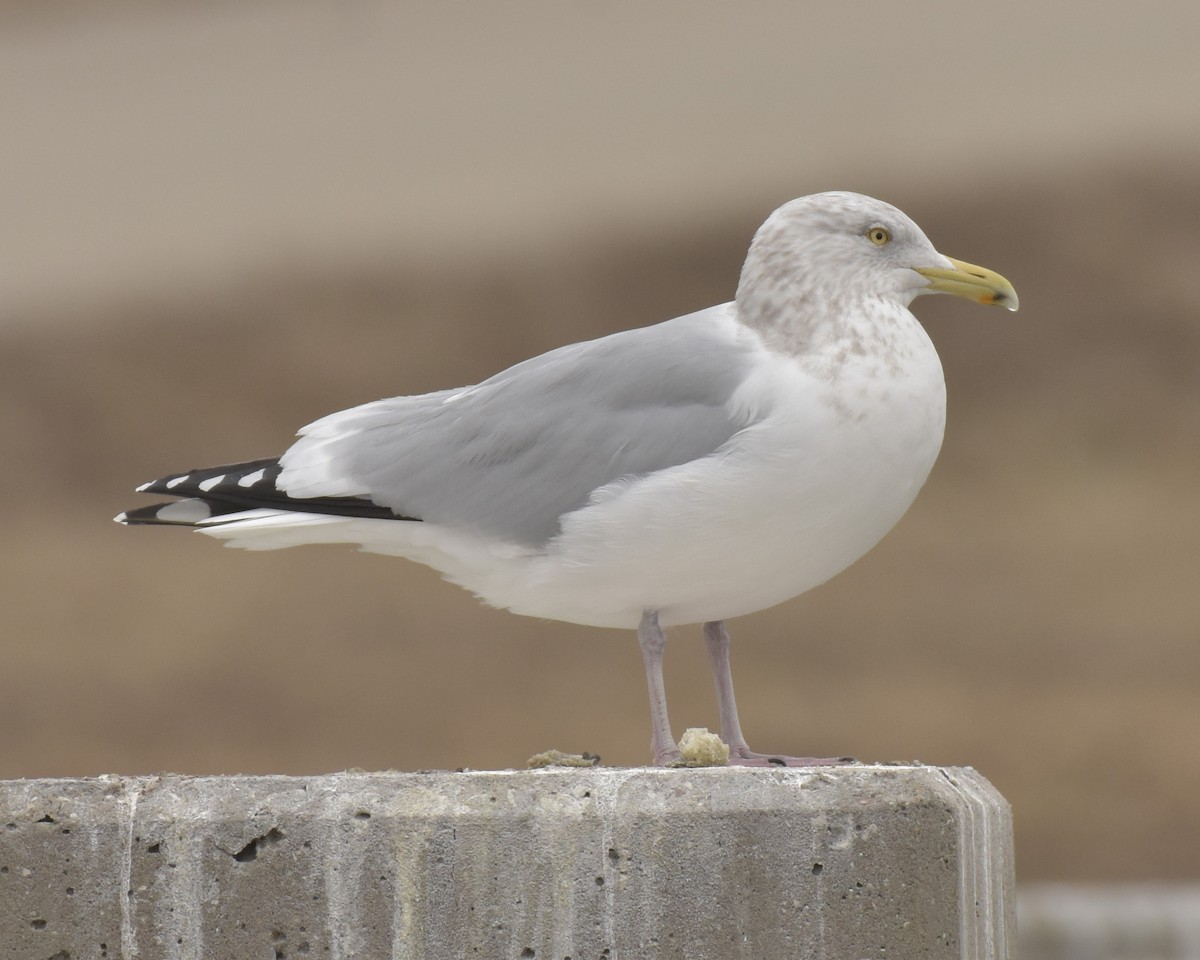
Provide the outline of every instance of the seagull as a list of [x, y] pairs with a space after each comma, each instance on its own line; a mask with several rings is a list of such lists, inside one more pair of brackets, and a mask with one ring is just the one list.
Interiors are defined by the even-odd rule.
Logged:
[[664, 627], [701, 623], [716, 687], [721, 729], [733, 765], [796, 767], [849, 760], [754, 753], [742, 733], [731, 674], [727, 620], [777, 605], [826, 581], [867, 552], [898, 522], [920, 490], [942, 446], [946, 389], [938, 354], [908, 305], [920, 294], [943, 293], [1017, 310], [1014, 286], [993, 271], [941, 255], [913, 221], [893, 205], [855, 193], [829, 192], [793, 199], [773, 212], [753, 237], [733, 300], [664, 322], [554, 349], [472, 386], [369, 402], [316, 420], [280, 457], [175, 473], [137, 488], [141, 492], [181, 498], [120, 513], [118, 523], [186, 526], [238, 548], [261, 550], [317, 543], [344, 543], [426, 564], [490, 604], [519, 614], [599, 627], [636, 629], [650, 693], [652, 761], [661, 766], [681, 762], [669, 721], [663, 679]]

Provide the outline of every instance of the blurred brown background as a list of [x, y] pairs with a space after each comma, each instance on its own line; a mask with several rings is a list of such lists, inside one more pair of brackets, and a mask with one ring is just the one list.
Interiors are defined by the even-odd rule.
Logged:
[[[508, 767], [551, 745], [633, 765], [648, 759], [648, 715], [634, 636], [527, 619], [484, 608], [422, 567], [334, 548], [247, 555], [177, 531], [120, 529], [108, 517], [139, 502], [134, 485], [174, 470], [280, 453], [299, 424], [359, 401], [473, 382], [533, 353], [730, 299], [751, 233], [773, 207], [796, 195], [839, 187], [879, 195], [908, 211], [944, 252], [1000, 270], [1016, 283], [1024, 305], [1016, 316], [933, 297], [916, 303], [943, 356], [951, 402], [946, 446], [927, 488], [899, 528], [857, 566], [806, 597], [732, 624], [743, 721], [758, 748], [977, 766], [1014, 803], [1021, 879], [1195, 878], [1200, 872], [1200, 325], [1196, 302], [1200, 241], [1200, 6], [1012, 3], [986, 11], [961, 4], [654, 3], [477, 5], [237, 2], [174, 8], [131, 0], [118, 4], [0, 4], [0, 439], [4, 453], [0, 706], [0, 778], [159, 771], [312, 773], [348, 768]], [[676, 728], [717, 724], [698, 628], [674, 631], [666, 678]]]

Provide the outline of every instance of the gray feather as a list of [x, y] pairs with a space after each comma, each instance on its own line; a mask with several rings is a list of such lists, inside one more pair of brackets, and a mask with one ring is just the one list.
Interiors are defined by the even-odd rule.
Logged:
[[322, 436], [322, 422], [313, 425], [311, 440], [302, 439], [282, 460], [285, 470], [299, 470], [317, 445], [350, 495], [361, 493], [398, 513], [430, 522], [472, 529], [513, 542], [540, 545], [560, 532], [560, 517], [585, 505], [596, 489], [619, 479], [644, 475], [713, 454], [746, 424], [732, 418], [727, 401], [748, 373], [748, 347], [739, 347], [706, 312], [565, 347], [516, 365], [473, 388], [379, 401], [330, 418], [329, 427], [345, 429], [344, 435]]

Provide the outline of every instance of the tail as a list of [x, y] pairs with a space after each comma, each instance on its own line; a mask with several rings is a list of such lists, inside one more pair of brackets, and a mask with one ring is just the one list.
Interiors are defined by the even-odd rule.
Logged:
[[154, 504], [121, 513], [114, 518], [116, 522], [129, 525], [209, 526], [243, 520], [248, 512], [261, 510], [298, 512], [333, 517], [399, 520], [419, 519], [397, 514], [365, 497], [329, 497], [293, 498], [276, 485], [281, 472], [278, 457], [194, 470], [165, 477], [137, 487], [138, 492], [175, 496], [183, 499]]

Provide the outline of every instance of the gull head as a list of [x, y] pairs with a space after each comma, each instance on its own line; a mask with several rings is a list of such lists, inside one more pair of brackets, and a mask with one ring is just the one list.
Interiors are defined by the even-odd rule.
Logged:
[[847, 306], [880, 301], [904, 308], [921, 293], [945, 293], [1016, 310], [1019, 299], [1007, 279], [988, 269], [946, 257], [939, 253], [915, 222], [896, 207], [870, 197], [847, 192], [829, 192], [798, 198], [778, 208], [756, 233], [742, 271], [735, 302], [744, 321], [758, 327], [777, 328], [789, 318], [807, 318], [807, 325], [844, 313]]

